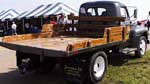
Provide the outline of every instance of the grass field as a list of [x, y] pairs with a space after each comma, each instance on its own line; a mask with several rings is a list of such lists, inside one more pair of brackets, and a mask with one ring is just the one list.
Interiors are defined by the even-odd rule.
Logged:
[[140, 58], [135, 58], [134, 56], [128, 55], [119, 55], [119, 54], [114, 56], [110, 56], [109, 59], [109, 64], [108, 69], [105, 76], [103, 80], [100, 84], [150, 84], [150, 52], [147, 52], [145, 56], [146, 57]]

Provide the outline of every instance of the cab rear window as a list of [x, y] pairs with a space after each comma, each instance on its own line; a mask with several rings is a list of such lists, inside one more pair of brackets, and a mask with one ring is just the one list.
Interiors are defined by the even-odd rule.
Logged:
[[102, 13], [103, 15], [105, 11], [105, 14], [107, 10], [104, 8], [88, 8], [87, 11], [87, 15], [94, 16], [102, 16]]

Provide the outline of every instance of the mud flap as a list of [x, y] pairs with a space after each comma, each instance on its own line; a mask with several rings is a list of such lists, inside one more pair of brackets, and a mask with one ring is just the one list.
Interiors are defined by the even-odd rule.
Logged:
[[66, 61], [68, 62], [65, 63], [64, 70], [64, 75], [66, 80], [70, 82], [80, 83], [81, 84], [85, 79], [86, 70], [85, 72], [86, 66], [85, 67], [86, 60], [78, 60], [77, 58], [73, 58]]

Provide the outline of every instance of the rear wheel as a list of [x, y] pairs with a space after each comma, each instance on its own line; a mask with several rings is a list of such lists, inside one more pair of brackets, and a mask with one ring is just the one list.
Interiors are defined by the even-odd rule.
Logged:
[[147, 42], [145, 37], [144, 36], [140, 37], [140, 38], [138, 42], [137, 50], [135, 52], [135, 56], [139, 58], [143, 57], [145, 55], [147, 47]]
[[107, 69], [107, 57], [105, 53], [103, 52], [98, 52], [94, 54], [89, 60], [88, 62], [87, 60], [87, 63], [86, 67], [87, 65], [87, 70], [88, 70], [86, 74], [90, 83], [94, 84], [99, 82], [100, 81], [101, 81], [104, 76]]
[[75, 57], [75, 56], [68, 59], [67, 58], [65, 64], [64, 69], [65, 77], [64, 77], [67, 81], [72, 82], [83, 84], [95, 84], [102, 80], [104, 76], [107, 69], [108, 62], [107, 64], [107, 58], [106, 54], [102, 51], [98, 52], [94, 53], [96, 54], [90, 53], [85, 53], [79, 56], [80, 57]]

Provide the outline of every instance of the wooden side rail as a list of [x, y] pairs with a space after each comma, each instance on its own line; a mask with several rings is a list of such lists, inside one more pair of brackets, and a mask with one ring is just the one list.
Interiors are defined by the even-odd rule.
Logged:
[[125, 17], [118, 17], [104, 16], [76, 16], [68, 15], [68, 19], [70, 20], [74, 20], [87, 21], [103, 21], [110, 22], [121, 21], [125, 21]]
[[89, 47], [92, 47], [100, 45], [107, 43], [107, 38], [98, 38], [100, 39], [95, 39], [89, 40]]
[[44, 24], [42, 27], [42, 31], [40, 32], [47, 32], [56, 31], [63, 30], [65, 27], [65, 25], [61, 24], [54, 25], [52, 24]]
[[114, 27], [108, 28], [107, 35], [107, 42], [111, 42], [122, 41], [123, 39], [123, 28], [125, 27], [121, 26], [117, 26], [119, 27]]
[[23, 40], [27, 40], [31, 39], [42, 38], [51, 37], [53, 32], [46, 32], [48, 33], [44, 33], [32, 34], [26, 34], [13, 36], [7, 36], [3, 37], [3, 42], [10, 42]]
[[46, 32], [53, 31], [53, 26], [55, 25], [51, 24], [44, 24], [42, 27], [41, 33], [42, 31], [43, 33]]
[[107, 26], [99, 24], [66, 24], [65, 27], [72, 27], [77, 28], [90, 29], [97, 29], [106, 28]]
[[68, 45], [66, 50], [69, 51], [73, 51], [81, 49], [88, 47], [94, 47], [100, 45], [108, 43], [107, 42], [107, 38], [96, 38], [98, 39], [93, 39], [80, 42], [69, 44]]
[[82, 41], [84, 42], [80, 42], [69, 44], [68, 45], [66, 50], [69, 51], [73, 51], [78, 50], [84, 48], [86, 48], [88, 44], [88, 41]]

